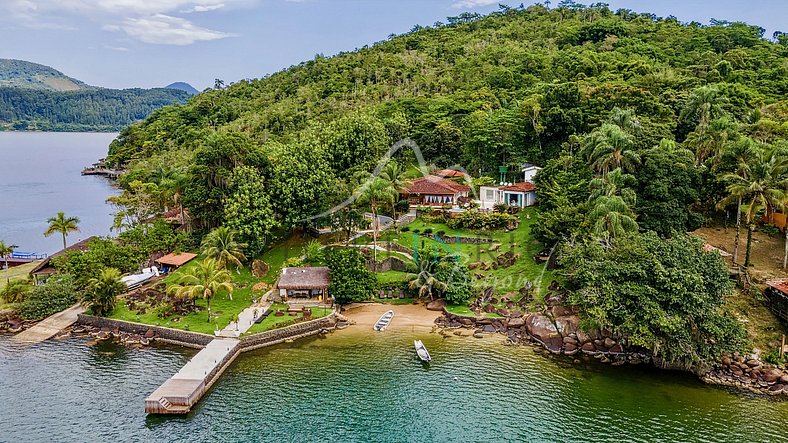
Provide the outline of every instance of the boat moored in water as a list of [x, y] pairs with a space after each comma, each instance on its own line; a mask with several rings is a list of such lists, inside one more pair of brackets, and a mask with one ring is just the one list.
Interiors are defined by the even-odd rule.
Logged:
[[384, 331], [391, 321], [393, 319], [394, 313], [392, 310], [388, 310], [378, 320], [372, 328], [376, 331]]
[[414, 347], [420, 360], [424, 362], [431, 362], [431, 357], [428, 351], [421, 340], [414, 340]]

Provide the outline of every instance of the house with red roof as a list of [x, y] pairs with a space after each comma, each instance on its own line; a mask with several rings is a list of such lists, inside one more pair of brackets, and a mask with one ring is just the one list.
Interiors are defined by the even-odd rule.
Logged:
[[523, 182], [504, 184], [500, 186], [484, 186], [480, 187], [480, 206], [484, 209], [490, 209], [497, 204], [506, 204], [512, 206], [516, 206], [521, 208], [534, 205], [536, 202], [536, 186], [532, 183], [528, 181]]
[[407, 199], [410, 205], [417, 206], [421, 205], [432, 206], [456, 206], [461, 198], [467, 198], [470, 188], [454, 181], [435, 175], [429, 175], [414, 180], [408, 187], [403, 194], [403, 198]]

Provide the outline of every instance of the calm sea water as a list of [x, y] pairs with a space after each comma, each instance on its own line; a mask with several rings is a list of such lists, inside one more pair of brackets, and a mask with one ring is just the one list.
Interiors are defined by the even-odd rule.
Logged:
[[92, 235], [108, 235], [112, 224], [111, 207], [105, 203], [105, 199], [116, 192], [108, 180], [102, 177], [80, 175], [81, 169], [106, 156], [108, 146], [117, 134], [103, 133], [72, 133], [0, 132], [0, 239], [19, 246], [18, 251], [52, 253], [62, 249], [62, 238], [56, 235], [46, 238], [42, 235], [47, 226], [46, 220], [60, 211], [80, 218], [80, 231], [69, 236], [69, 244]]
[[180, 442], [323, 441], [382, 442], [583, 441], [594, 442], [655, 441], [694, 442], [785, 441], [788, 402], [733, 393], [704, 385], [694, 377], [639, 368], [602, 366], [592, 362], [573, 364], [535, 354], [530, 347], [502, 347], [499, 339], [443, 338], [435, 334], [419, 334], [431, 351], [433, 362], [428, 368], [418, 362], [412, 349], [413, 333], [368, 334], [352, 328], [321, 338], [313, 338], [241, 355], [199, 405], [188, 416], [146, 417], [143, 412], [143, 398], [178, 369], [195, 351], [166, 347], [141, 350], [110, 344], [87, 346], [84, 339], [75, 338], [19, 348], [0, 336], [0, 387], [4, 400], [0, 404], [0, 442], [68, 441], [175, 441]]

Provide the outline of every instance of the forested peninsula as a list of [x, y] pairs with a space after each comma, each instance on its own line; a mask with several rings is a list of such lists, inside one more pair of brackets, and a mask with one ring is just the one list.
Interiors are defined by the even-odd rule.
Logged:
[[[702, 371], [723, 354], [752, 350], [753, 343], [767, 342], [756, 329], [776, 331], [749, 317], [763, 287], [750, 277], [752, 236], [776, 231], [772, 218], [787, 206], [788, 38], [781, 32], [767, 38], [762, 28], [738, 22], [681, 23], [676, 18], [564, 1], [557, 7], [502, 8], [491, 15], [463, 14], [351, 52], [322, 56], [258, 80], [244, 80], [205, 91], [182, 105], [169, 106], [124, 129], [110, 147], [108, 161], [129, 170], [119, 181], [125, 192], [114, 201], [132, 227], [175, 204], [190, 214], [195, 243], [215, 228], [232, 230], [244, 244], [247, 258], [259, 257], [294, 230], [351, 224], [354, 210], [398, 215], [410, 203], [391, 201], [403, 191], [394, 172], [377, 178], [369, 176], [391, 145], [406, 138], [414, 141], [427, 163], [440, 168], [458, 166], [469, 173], [472, 190], [501, 181], [516, 182], [524, 162], [544, 167], [534, 179], [539, 201], [534, 213], [520, 216], [523, 239], [512, 243], [509, 257], [477, 266], [503, 266], [535, 247], [554, 255], [551, 292], [532, 292], [533, 286], [485, 288], [499, 268], [484, 268], [487, 274], [462, 268], [472, 283], [461, 290], [440, 280], [446, 257], [422, 268], [414, 281], [421, 294], [448, 298], [477, 312], [489, 303], [491, 293], [528, 304], [528, 309], [554, 320], [557, 299], [579, 314], [581, 329], [612, 334], [618, 341], [591, 343], [591, 349], [636, 349], [668, 366]], [[435, 211], [418, 212], [425, 233], [438, 229], [495, 230], [513, 221], [504, 214], [487, 214], [470, 209], [459, 220]], [[731, 227], [728, 236], [736, 239], [731, 263], [709, 252], [693, 232], [701, 227]], [[397, 152], [393, 161], [407, 169], [417, 162], [413, 149]], [[324, 218], [316, 216], [350, 198], [359, 188], [363, 197]], [[358, 290], [344, 300], [363, 299], [369, 291]], [[743, 297], [748, 307], [733, 304], [732, 297]], [[740, 284], [736, 289], [729, 275], [732, 268]]]

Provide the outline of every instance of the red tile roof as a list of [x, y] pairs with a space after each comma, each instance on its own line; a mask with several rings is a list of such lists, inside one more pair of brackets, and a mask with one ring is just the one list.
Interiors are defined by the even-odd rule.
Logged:
[[502, 190], [507, 191], [522, 192], [526, 192], [535, 191], [536, 187], [533, 183], [529, 182], [518, 182], [520, 183], [515, 183], [511, 185], [500, 188]]
[[437, 172], [435, 175], [442, 177], [449, 178], [458, 178], [463, 177], [466, 175], [462, 172], [457, 170], [449, 169], [445, 169]]
[[412, 194], [448, 195], [453, 195], [464, 192], [468, 192], [470, 188], [450, 180], [433, 175], [422, 177], [414, 180], [407, 189], [407, 193]]
[[783, 293], [784, 294], [788, 294], [788, 279], [773, 279], [775, 280], [770, 280], [766, 282], [767, 285]]

